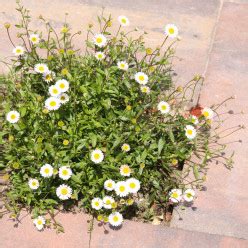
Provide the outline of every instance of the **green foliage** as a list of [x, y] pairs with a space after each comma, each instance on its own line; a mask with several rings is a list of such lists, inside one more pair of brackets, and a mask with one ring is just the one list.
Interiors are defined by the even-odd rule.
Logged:
[[[5, 94], [2, 104], [4, 116], [11, 110], [17, 110], [20, 114], [20, 120], [14, 124], [2, 121], [1, 142], [4, 148], [0, 166], [10, 175], [11, 186], [8, 191], [9, 205], [13, 206], [14, 211], [24, 206], [32, 209], [35, 216], [57, 208], [62, 204], [66, 207], [78, 205], [89, 213], [111, 213], [112, 209], [96, 211], [91, 208], [91, 200], [95, 197], [113, 196], [117, 203], [117, 209], [122, 212], [128, 212], [129, 206], [120, 203], [121, 198], [104, 190], [103, 184], [108, 178], [118, 182], [126, 179], [120, 174], [120, 166], [127, 163], [132, 169], [131, 176], [138, 179], [142, 185], [138, 195], [132, 197], [148, 196], [148, 206], [157, 203], [166, 206], [168, 202], [168, 193], [172, 188], [184, 187], [183, 177], [177, 165], [172, 165], [172, 160], [182, 163], [190, 158], [199, 145], [206, 144], [208, 137], [200, 134], [192, 141], [185, 136], [185, 125], [193, 125], [190, 118], [185, 118], [188, 112], [185, 108], [192, 99], [187, 99], [184, 90], [193, 89], [200, 78], [192, 80], [182, 89], [176, 89], [172, 82], [170, 59], [174, 52], [170, 45], [163, 51], [165, 42], [152, 52], [146, 49], [142, 34], [135, 39], [122, 31], [114, 35], [109, 31], [112, 21], [111, 17], [106, 19], [102, 16], [98, 18], [101, 25], [101, 33], [107, 37], [108, 43], [104, 48], [97, 48], [90, 37], [95, 33], [90, 25], [88, 31], [85, 54], [80, 53], [72, 44], [73, 37], [81, 32], [72, 34], [67, 22], [59, 35], [42, 16], [49, 36], [43, 37], [38, 45], [29, 43], [27, 35], [34, 33], [28, 26], [30, 18], [26, 10], [21, 7], [17, 9], [22, 13], [22, 21], [15, 26], [20, 30], [19, 38], [26, 50], [25, 55], [12, 60], [11, 72], [0, 80]], [[69, 102], [62, 105], [57, 111], [46, 111], [44, 103], [49, 96], [48, 88], [61, 78], [70, 81]], [[46, 83], [41, 74], [34, 73], [34, 65], [44, 62], [55, 75], [54, 82]], [[63, 202], [56, 196], [56, 188], [64, 182], [73, 189], [72, 199]], [[134, 75], [142, 70], [149, 78], [150, 94], [141, 92], [140, 85], [134, 80]], [[57, 172], [62, 165], [70, 166], [73, 176], [66, 182], [59, 178]], [[90, 158], [91, 152], [98, 147], [105, 155], [103, 162], [95, 165]], [[50, 178], [41, 177], [40, 168], [46, 163], [51, 164], [55, 170], [54, 175]], [[171, 111], [167, 114], [160, 113], [156, 107], [161, 100], [168, 102], [171, 106]], [[192, 166], [197, 183], [201, 181], [203, 171], [197, 163]], [[40, 186], [36, 191], [29, 189], [28, 181], [31, 177], [39, 180]], [[117, 62], [125, 60], [130, 68], [126, 71], [118, 69]], [[105, 52], [106, 58], [100, 61], [95, 58], [95, 51]], [[122, 151], [121, 146], [125, 143], [130, 144], [131, 150], [127, 153]], [[201, 122], [200, 128], [209, 129], [208, 123], [200, 116]], [[205, 151], [209, 150], [207, 144]]]

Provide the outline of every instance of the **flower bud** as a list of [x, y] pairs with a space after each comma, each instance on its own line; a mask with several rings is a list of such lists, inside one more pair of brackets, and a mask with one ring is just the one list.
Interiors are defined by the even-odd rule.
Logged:
[[11, 27], [11, 24], [9, 23], [5, 23], [4, 26], [7, 30], [8, 29]]

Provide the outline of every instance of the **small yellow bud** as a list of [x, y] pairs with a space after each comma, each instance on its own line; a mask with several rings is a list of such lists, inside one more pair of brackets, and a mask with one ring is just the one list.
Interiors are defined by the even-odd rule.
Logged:
[[9, 23], [5, 23], [4, 26], [7, 30], [8, 29], [11, 27], [11, 24]]
[[132, 119], [131, 121], [134, 125], [135, 123], [136, 125], [137, 121], [136, 119]]
[[204, 182], [208, 179], [207, 178], [205, 174], [202, 178], [202, 179]]
[[61, 28], [61, 33], [67, 33], [69, 31], [68, 27], [65, 26]]
[[98, 221], [102, 221], [103, 220], [103, 216], [102, 215], [98, 215], [97, 218]]
[[69, 73], [67, 69], [65, 68], [61, 70], [61, 74], [63, 75], [67, 75]]
[[155, 71], [155, 67], [154, 66], [150, 66], [152, 67], [149, 67], [149, 72], [154, 72]]
[[49, 110], [45, 108], [45, 110], [44, 108], [42, 112], [45, 114], [48, 114], [49, 112]]
[[138, 127], [135, 127], [135, 130], [138, 132], [141, 130], [140, 127], [136, 126]]
[[52, 54], [51, 56], [50, 54], [47, 58], [47, 60], [51, 61], [53, 58]]
[[129, 112], [132, 108], [132, 106], [131, 105], [127, 105], [126, 108]]
[[129, 205], [133, 205], [134, 201], [133, 199], [129, 199], [126, 201], [127, 205], [131, 206]]
[[123, 204], [121, 205], [125, 204], [125, 200], [124, 199], [120, 199], [120, 204]]
[[14, 140], [14, 136], [13, 135], [9, 135], [8, 137], [8, 141], [11, 142]]
[[171, 163], [172, 163], [173, 166], [176, 166], [178, 164], [178, 160], [176, 159], [172, 159]]
[[207, 119], [206, 122], [209, 126], [210, 125], [212, 124], [212, 120], [211, 119]]
[[18, 169], [20, 166], [18, 162], [14, 162], [12, 166], [13, 166], [14, 169]]
[[4, 174], [2, 178], [3, 178], [4, 181], [8, 181], [10, 177], [10, 175], [8, 174]]
[[108, 21], [107, 24], [108, 27], [111, 27], [112, 25], [112, 21]]
[[152, 49], [151, 48], [147, 48], [146, 50], [146, 54], [149, 55], [153, 54], [152, 53]]
[[40, 137], [37, 139], [37, 143], [42, 143], [43, 139], [44, 138]]
[[140, 166], [141, 169], [144, 169], [145, 167], [145, 163], [141, 163]]
[[199, 81], [201, 79], [201, 75], [195, 75], [193, 79], [195, 81]]
[[177, 92], [182, 93], [183, 91], [183, 87], [182, 86], [178, 86], [176, 90]]
[[65, 50], [64, 52], [64, 49], [59, 49], [59, 53], [62, 54], [64, 54]]
[[53, 175], [57, 175], [58, 174], [58, 170], [57, 169], [53, 169]]
[[103, 222], [104, 221], [106, 223], [109, 221], [107, 216], [104, 216]]
[[22, 83], [16, 83], [16, 88], [19, 89], [22, 87], [21, 84]]
[[89, 28], [92, 28], [93, 26], [92, 22], [91, 24], [90, 22], [88, 25]]
[[63, 140], [63, 145], [67, 146], [69, 144], [69, 140]]
[[43, 97], [39, 95], [37, 97], [37, 101], [40, 101], [38, 102], [42, 101]]
[[69, 49], [67, 52], [68, 55], [73, 55], [75, 52], [73, 50]]
[[115, 202], [114, 201], [111, 205], [111, 206], [113, 209], [117, 208], [117, 203]]
[[59, 128], [60, 127], [64, 126], [64, 122], [63, 121], [59, 121], [58, 124]]

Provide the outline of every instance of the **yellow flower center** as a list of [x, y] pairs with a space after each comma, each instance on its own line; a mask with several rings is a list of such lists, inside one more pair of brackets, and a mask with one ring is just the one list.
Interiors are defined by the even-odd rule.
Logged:
[[99, 206], [99, 202], [95, 202], [95, 206], [99, 207], [97, 206]]
[[37, 219], [37, 224], [40, 225], [44, 224], [41, 222], [43, 221], [39, 219], [38, 221]]
[[142, 89], [145, 94], [147, 92], [147, 88], [145, 87]]
[[173, 198], [178, 198], [178, 196], [179, 196], [177, 192], [173, 192], [171, 196]]
[[123, 192], [125, 191], [125, 186], [120, 186], [119, 189], [122, 193]]
[[44, 172], [47, 174], [50, 172], [49, 168], [45, 168]]
[[128, 145], [124, 145], [123, 148], [126, 152], [129, 148]]
[[167, 106], [166, 105], [162, 105], [161, 109], [165, 111], [167, 108]]
[[32, 186], [36, 186], [37, 185], [35, 181], [33, 181], [32, 184]]
[[123, 64], [120, 64], [120, 67], [124, 69], [125, 68], [125, 64], [121, 63]]
[[100, 37], [96, 38], [96, 42], [99, 43], [103, 42], [102, 41], [102, 39], [103, 38]]
[[65, 100], [65, 96], [61, 96], [60, 98], [62, 101]]
[[144, 81], [144, 76], [142, 75], [140, 75], [139, 78], [140, 81]]
[[100, 154], [99, 153], [95, 153], [94, 155], [94, 159], [98, 160], [100, 158]]
[[41, 66], [37, 69], [39, 69], [39, 71], [43, 72], [44, 71], [44, 67], [42, 66]]
[[114, 216], [113, 219], [114, 222], [118, 222], [119, 220], [118, 216]]
[[109, 205], [111, 204], [111, 202], [108, 198], [108, 200], [106, 200], [106, 204]]
[[52, 78], [50, 74], [49, 74], [48, 75], [47, 74], [45, 78], [47, 79], [45, 80], [51, 80]]
[[130, 168], [126, 166], [126, 167], [123, 168], [123, 172], [124, 174], [128, 174], [130, 172]]
[[186, 131], [188, 132], [187, 133], [190, 135], [194, 134], [192, 133], [194, 132], [190, 129]]
[[103, 57], [102, 54], [98, 54], [98, 58], [101, 59]]
[[16, 115], [14, 114], [13, 113], [10, 117], [12, 120], [16, 118]]
[[107, 187], [112, 188], [112, 186], [113, 186], [111, 182], [110, 181], [107, 185]]
[[170, 34], [174, 34], [175, 31], [174, 28], [169, 28], [169, 30], [168, 30]]
[[210, 116], [209, 115], [209, 112], [206, 111], [202, 114], [206, 117]]
[[127, 22], [125, 18], [122, 18], [121, 22], [122, 20], [122, 23], [126, 24], [126, 22]]
[[68, 175], [68, 171], [67, 170], [63, 170], [62, 173], [64, 176]]
[[59, 93], [58, 92], [58, 91], [55, 87], [53, 90], [54, 95], [55, 94]]
[[37, 38], [36, 37], [32, 37], [31, 41], [32, 40], [34, 42], [38, 41], [37, 40]]
[[16, 52], [17, 53], [21, 53], [21, 49], [17, 49]]
[[55, 101], [51, 101], [50, 104], [50, 106], [54, 107], [55, 105], [56, 107], [56, 102]]
[[187, 193], [186, 195], [189, 199], [190, 197], [191, 199], [192, 195], [191, 193]]
[[129, 184], [130, 188], [134, 189], [135, 187], [136, 186], [134, 182], [132, 182]]
[[65, 84], [63, 83], [61, 83], [60, 86], [60, 88], [63, 88], [61, 89], [65, 88]]
[[67, 188], [62, 188], [61, 191], [62, 196], [63, 195], [67, 195], [68, 193], [68, 192]]

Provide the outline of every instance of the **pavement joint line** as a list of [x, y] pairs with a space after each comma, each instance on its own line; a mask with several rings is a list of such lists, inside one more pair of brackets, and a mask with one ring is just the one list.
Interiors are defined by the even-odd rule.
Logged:
[[[205, 64], [202, 75], [204, 79], [205, 79], [207, 71], [209, 65], [210, 57], [212, 53], [213, 48], [215, 39], [218, 26], [221, 14], [223, 7], [224, 1], [226, 0], [220, 0], [220, 5], [217, 14], [216, 21], [213, 28], [211, 36], [211, 38], [207, 55], [206, 63]], [[197, 103], [199, 103], [201, 97], [201, 93], [202, 89], [204, 86], [204, 82], [200, 85], [199, 89], [199, 93]]]

